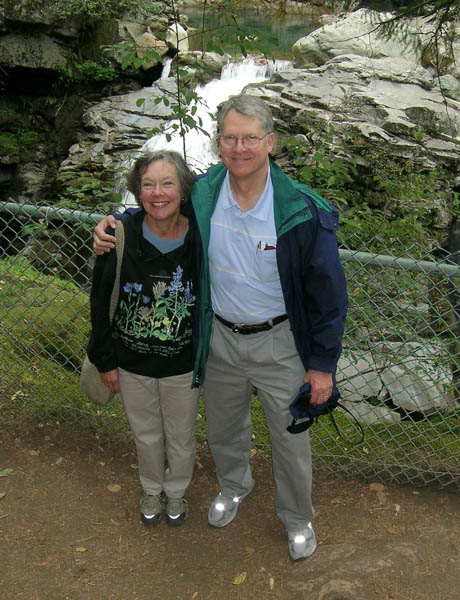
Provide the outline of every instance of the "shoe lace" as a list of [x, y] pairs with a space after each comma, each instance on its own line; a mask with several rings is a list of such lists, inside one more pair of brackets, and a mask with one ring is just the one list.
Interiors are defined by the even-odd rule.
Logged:
[[185, 512], [186, 508], [186, 502], [184, 498], [168, 498], [167, 503], [167, 511], [168, 515], [177, 515]]
[[163, 511], [163, 506], [161, 498], [158, 494], [157, 496], [144, 494], [142, 499], [141, 506], [142, 510], [147, 514], [153, 515]]

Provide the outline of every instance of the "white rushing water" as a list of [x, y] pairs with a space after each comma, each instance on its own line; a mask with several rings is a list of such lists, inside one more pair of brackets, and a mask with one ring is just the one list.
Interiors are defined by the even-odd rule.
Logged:
[[[202, 128], [209, 133], [210, 137], [197, 130], [190, 130], [185, 137], [185, 145], [188, 165], [196, 172], [204, 172], [209, 165], [218, 161], [218, 156], [213, 144], [216, 127], [214, 117], [218, 105], [233, 95], [240, 93], [246, 85], [269, 79], [273, 73], [291, 68], [293, 64], [289, 61], [261, 61], [251, 57], [241, 62], [235, 63], [228, 63], [222, 70], [220, 79], [215, 79], [195, 89], [201, 100], [197, 107], [196, 120], [202, 119]], [[183, 155], [183, 141], [179, 134], [175, 132], [169, 142], [164, 134], [155, 136], [147, 140], [142, 149], [143, 150], [168, 149], [177, 151]], [[124, 205], [134, 205], [135, 201], [130, 194], [126, 193], [123, 201]], [[164, 79], [169, 76], [170, 62], [165, 65], [162, 77]]]
[[[219, 104], [226, 100], [229, 96], [239, 94], [245, 86], [251, 83], [259, 82], [269, 79], [273, 72], [284, 70], [292, 66], [291, 61], [270, 61], [258, 62], [253, 58], [248, 58], [238, 63], [229, 63], [223, 68], [220, 79], [215, 79], [202, 86], [198, 86], [195, 91], [201, 99], [195, 117], [197, 121], [200, 117], [202, 121], [202, 128], [209, 133], [211, 138], [197, 130], [191, 130], [186, 134], [185, 143], [187, 159], [191, 168], [197, 171], [203, 171], [211, 164], [217, 161], [218, 157], [213, 147], [213, 140], [215, 132], [215, 126], [214, 115]], [[151, 150], [164, 148], [173, 149], [183, 154], [183, 144], [182, 139], [178, 133], [168, 142], [164, 134], [150, 139], [146, 142], [143, 149]]]

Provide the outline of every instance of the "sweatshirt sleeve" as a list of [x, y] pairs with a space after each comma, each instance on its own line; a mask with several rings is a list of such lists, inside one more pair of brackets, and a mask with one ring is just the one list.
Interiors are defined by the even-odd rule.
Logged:
[[87, 351], [89, 358], [101, 373], [115, 369], [118, 365], [112, 337], [109, 310], [112, 291], [116, 273], [116, 250], [114, 249], [107, 253], [97, 257], [94, 268], [92, 286], [90, 296], [90, 305], [91, 323], [92, 329]]

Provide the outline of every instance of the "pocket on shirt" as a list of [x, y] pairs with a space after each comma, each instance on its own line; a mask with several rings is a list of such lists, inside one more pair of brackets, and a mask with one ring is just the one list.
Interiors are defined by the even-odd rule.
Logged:
[[267, 282], [275, 280], [279, 278], [276, 257], [276, 249], [271, 249], [269, 250], [258, 250], [256, 256], [256, 275], [259, 281], [263, 282]]

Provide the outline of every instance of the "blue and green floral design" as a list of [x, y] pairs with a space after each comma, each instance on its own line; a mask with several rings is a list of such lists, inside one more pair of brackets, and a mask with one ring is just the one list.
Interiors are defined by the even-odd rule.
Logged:
[[169, 285], [163, 281], [153, 284], [150, 296], [140, 283], [126, 283], [123, 287], [124, 294], [119, 304], [115, 319], [116, 325], [120, 332], [138, 338], [145, 338], [155, 337], [163, 341], [170, 340], [178, 341], [191, 336], [191, 329], [181, 327], [187, 317], [191, 316], [191, 309], [195, 302], [195, 298], [192, 294], [190, 282], [182, 283], [183, 269], [178, 265]]

